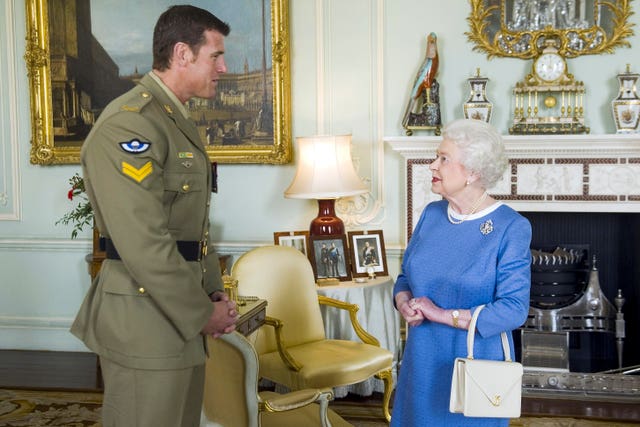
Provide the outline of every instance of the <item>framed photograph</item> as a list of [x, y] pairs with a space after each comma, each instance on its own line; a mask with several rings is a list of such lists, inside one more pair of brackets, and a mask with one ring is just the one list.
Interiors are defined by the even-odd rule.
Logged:
[[310, 244], [311, 252], [310, 259], [316, 279], [338, 278], [341, 281], [347, 281], [351, 280], [349, 254], [346, 236], [344, 235], [310, 236]]
[[[151, 69], [153, 29], [158, 17], [170, 6], [166, 1], [92, 0], [73, 2], [53, 0], [26, 0], [27, 30], [25, 60], [29, 78], [32, 134], [30, 160], [32, 164], [77, 164], [82, 143], [100, 114], [109, 102], [132, 87]], [[228, 72], [221, 75], [215, 99], [192, 98], [185, 106], [196, 124], [211, 161], [222, 163], [251, 163], [280, 164], [289, 163], [292, 157], [290, 87], [289, 0], [190, 0], [183, 2], [209, 10], [231, 26], [231, 33], [225, 39], [225, 56]]]
[[388, 275], [383, 234], [382, 230], [372, 230], [370, 231], [354, 231], [348, 233], [349, 241], [351, 250], [352, 268], [353, 277], [364, 277], [372, 275], [380, 276], [384, 276]]
[[309, 231], [287, 231], [283, 232], [274, 232], [274, 245], [290, 246], [295, 248], [302, 252], [305, 256], [309, 258], [310, 254], [309, 243]]

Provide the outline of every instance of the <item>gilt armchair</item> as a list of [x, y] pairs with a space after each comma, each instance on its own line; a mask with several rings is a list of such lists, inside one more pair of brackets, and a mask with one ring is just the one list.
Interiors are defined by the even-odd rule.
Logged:
[[200, 427], [299, 427], [303, 426], [342, 427], [353, 426], [328, 408], [328, 402], [334, 398], [331, 389], [307, 389], [284, 394], [266, 391], [258, 392], [258, 357], [251, 343], [239, 333], [234, 332], [215, 339], [207, 337], [211, 356], [206, 363], [206, 372], [202, 415]]
[[[238, 294], [248, 296], [255, 296], [268, 301], [266, 322], [257, 332], [254, 343], [259, 359], [261, 377], [294, 390], [344, 386], [364, 381], [373, 376], [383, 380], [384, 388], [382, 413], [386, 420], [390, 420], [389, 404], [393, 387], [392, 369], [393, 355], [389, 350], [380, 347], [378, 340], [363, 329], [357, 319], [358, 306], [322, 296], [318, 296], [312, 267], [308, 259], [296, 249], [285, 246], [266, 246], [251, 250], [241, 256], [232, 266], [232, 276], [238, 280]], [[362, 342], [346, 340], [327, 339], [320, 309], [320, 303], [339, 309], [349, 310], [352, 324], [356, 333]]]

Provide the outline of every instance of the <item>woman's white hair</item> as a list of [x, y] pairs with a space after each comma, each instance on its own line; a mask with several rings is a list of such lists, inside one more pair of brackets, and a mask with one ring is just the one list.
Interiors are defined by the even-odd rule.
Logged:
[[442, 137], [455, 143], [461, 153], [460, 161], [465, 168], [477, 174], [484, 188], [491, 188], [501, 179], [508, 165], [508, 160], [506, 156], [503, 139], [494, 127], [485, 122], [471, 119], [459, 119], [449, 123], [442, 128]]

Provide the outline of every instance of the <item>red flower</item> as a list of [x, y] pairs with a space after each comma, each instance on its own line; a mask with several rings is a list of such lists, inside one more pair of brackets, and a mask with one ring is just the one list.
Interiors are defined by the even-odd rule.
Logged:
[[74, 193], [74, 189], [72, 187], [71, 191], [70, 189], [67, 196], [69, 200], [73, 200]]

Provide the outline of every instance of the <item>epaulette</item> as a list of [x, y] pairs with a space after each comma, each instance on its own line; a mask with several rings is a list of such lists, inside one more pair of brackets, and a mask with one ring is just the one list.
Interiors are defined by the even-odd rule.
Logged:
[[139, 112], [151, 101], [153, 97], [151, 93], [146, 90], [142, 90], [140, 91], [135, 91], [131, 92], [129, 97], [123, 101], [122, 105], [120, 106], [120, 110], [125, 111], [135, 112]]

